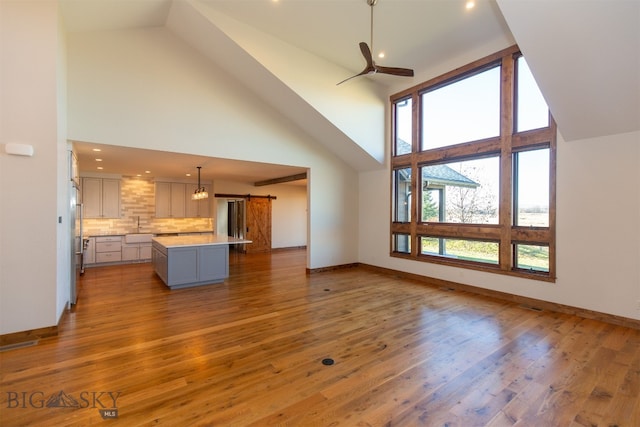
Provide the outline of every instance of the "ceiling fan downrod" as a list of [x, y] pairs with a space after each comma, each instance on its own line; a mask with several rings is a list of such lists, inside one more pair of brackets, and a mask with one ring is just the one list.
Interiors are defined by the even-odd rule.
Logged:
[[370, 47], [372, 52], [374, 51], [373, 46], [373, 29], [374, 25], [373, 6], [375, 6], [376, 5], [378, 0], [366, 0], [367, 3], [370, 7]]
[[397, 67], [385, 67], [375, 64], [371, 52], [373, 49], [373, 6], [376, 5], [378, 0], [366, 0], [366, 3], [371, 7], [370, 30], [370, 40], [371, 50], [366, 42], [360, 42], [359, 45], [361, 52], [366, 62], [365, 68], [359, 73], [343, 80], [336, 85], [340, 85], [345, 82], [359, 76], [378, 73], [399, 76], [411, 77], [415, 74], [412, 69], [401, 68]]

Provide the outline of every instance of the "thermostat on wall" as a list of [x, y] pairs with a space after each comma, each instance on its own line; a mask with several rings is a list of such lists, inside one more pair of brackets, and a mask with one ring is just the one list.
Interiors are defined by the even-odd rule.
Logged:
[[34, 152], [33, 146], [28, 144], [14, 143], [6, 143], [5, 146], [5, 152], [8, 154], [24, 156], [33, 156]]

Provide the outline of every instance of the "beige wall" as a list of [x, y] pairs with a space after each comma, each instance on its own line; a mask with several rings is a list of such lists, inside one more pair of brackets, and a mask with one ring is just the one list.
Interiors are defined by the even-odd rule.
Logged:
[[640, 131], [571, 142], [566, 142], [559, 137], [557, 155], [557, 280], [553, 283], [525, 279], [389, 257], [389, 226], [390, 199], [387, 192], [381, 193], [378, 188], [390, 188], [390, 170], [364, 173], [360, 177], [360, 211], [369, 213], [360, 217], [360, 262], [460, 283], [640, 320], [640, 209]]
[[233, 78], [218, 68], [164, 28], [72, 34], [68, 35], [69, 81], [69, 138], [75, 140], [184, 153], [304, 167], [309, 169], [307, 220], [308, 268], [315, 268], [357, 262], [357, 173], [320, 143]]
[[69, 209], [60, 198], [68, 194], [57, 186], [65, 182], [66, 170], [62, 170], [66, 144], [59, 134], [58, 97], [59, 78], [58, 57], [59, 51], [58, 12], [56, 2], [42, 1], [0, 1], [0, 94], [0, 143], [17, 142], [32, 145], [35, 153], [32, 158], [4, 154], [4, 146], [0, 151], [0, 334], [55, 325], [64, 307], [60, 300], [68, 301], [69, 257]]

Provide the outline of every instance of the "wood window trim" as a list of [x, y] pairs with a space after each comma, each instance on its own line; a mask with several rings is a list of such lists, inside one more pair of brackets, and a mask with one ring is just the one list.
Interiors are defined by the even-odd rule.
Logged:
[[[422, 205], [420, 198], [415, 197], [411, 207], [411, 221], [406, 223], [394, 222], [391, 211], [390, 244], [390, 256], [395, 257], [507, 275], [542, 281], [555, 282], [556, 278], [556, 149], [557, 127], [553, 117], [549, 113], [549, 127], [515, 133], [514, 124], [516, 85], [515, 72], [516, 60], [520, 55], [519, 46], [515, 45], [391, 96], [390, 100], [392, 108], [391, 145], [391, 199], [394, 206], [394, 171], [401, 168], [411, 168], [411, 194], [421, 194], [419, 174], [421, 165], [447, 161], [456, 161], [495, 155], [500, 157], [500, 171], [498, 224], [424, 223], [420, 221]], [[499, 63], [501, 68], [500, 123], [500, 136], [491, 138], [422, 151], [420, 137], [420, 96], [427, 91], [463, 79], [472, 74]], [[541, 148], [549, 148], [549, 227], [522, 227], [513, 225], [513, 154]], [[420, 240], [422, 236], [449, 238], [474, 239], [482, 238], [499, 241], [499, 264], [493, 265], [452, 259], [420, 253]], [[395, 103], [406, 99], [412, 99], [412, 152], [396, 156]], [[514, 264], [514, 253], [516, 244], [549, 246], [548, 272], [516, 268]], [[397, 233], [410, 236], [411, 246], [410, 253], [394, 251], [394, 237]]]

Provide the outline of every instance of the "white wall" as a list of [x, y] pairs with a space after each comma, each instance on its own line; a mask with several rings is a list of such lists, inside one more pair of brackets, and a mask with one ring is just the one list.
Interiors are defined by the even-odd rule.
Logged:
[[357, 173], [296, 125], [285, 118], [231, 77], [213, 65], [166, 29], [156, 29], [68, 34], [69, 82], [69, 139], [126, 146], [306, 167], [310, 170], [308, 224], [308, 268], [315, 268], [357, 262]]
[[[269, 185], [257, 187], [249, 184], [216, 180], [213, 193], [238, 194], [267, 195], [276, 196], [272, 203], [272, 249], [306, 246], [307, 242], [307, 186], [284, 184]], [[216, 233], [227, 234], [227, 218], [226, 203], [218, 203], [216, 223], [218, 227]]]
[[557, 283], [549, 283], [389, 257], [390, 171], [360, 173], [360, 261], [364, 263], [480, 287], [636, 319], [640, 319], [638, 304], [640, 299], [640, 133], [635, 132], [566, 143], [559, 137], [557, 156]]
[[[58, 292], [59, 286], [64, 287], [65, 273], [57, 271], [57, 266], [65, 261], [64, 254], [58, 259], [56, 251], [69, 252], [69, 245], [59, 240], [65, 229], [63, 224], [68, 221], [67, 212], [58, 198], [58, 183], [62, 180], [59, 167], [60, 139], [64, 137], [59, 132], [57, 110], [58, 104], [57, 91], [59, 86], [57, 57], [59, 40], [57, 3], [48, 1], [4, 1], [0, 1], [0, 62], [2, 69], [0, 81], [0, 144], [15, 142], [31, 144], [35, 152], [33, 157], [9, 156], [0, 150], [0, 335], [55, 325], [64, 299], [63, 291]], [[58, 218], [63, 215], [62, 224], [58, 224]]]
[[70, 300], [70, 291], [71, 275], [75, 275], [75, 268], [71, 270], [72, 258], [75, 266], [75, 217], [72, 224], [70, 200], [71, 196], [71, 185], [70, 152], [71, 146], [67, 141], [67, 136], [66, 55], [66, 41], [61, 18], [58, 15], [57, 50], [57, 105], [56, 109], [57, 117], [57, 166], [58, 170], [57, 177], [57, 206], [58, 216], [61, 220], [57, 228], [57, 279], [56, 318], [60, 319]]

